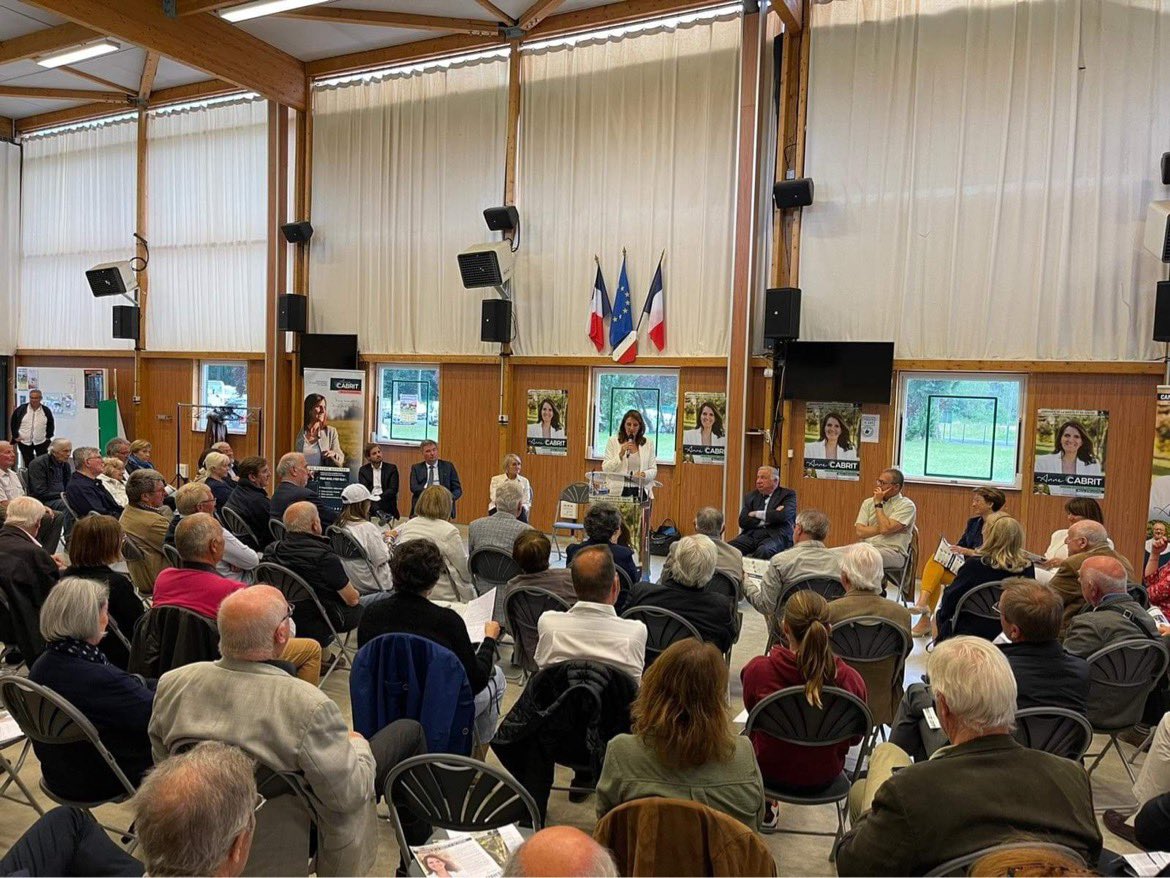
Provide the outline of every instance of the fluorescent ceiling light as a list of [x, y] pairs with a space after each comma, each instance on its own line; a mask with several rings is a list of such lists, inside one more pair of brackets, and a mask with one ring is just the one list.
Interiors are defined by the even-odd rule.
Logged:
[[330, 0], [258, 0], [218, 12], [223, 19], [232, 22], [239, 22], [323, 3]]
[[118, 43], [108, 39], [104, 39], [72, 48], [36, 59], [36, 63], [42, 67], [53, 68], [71, 64], [118, 51], [122, 48]]

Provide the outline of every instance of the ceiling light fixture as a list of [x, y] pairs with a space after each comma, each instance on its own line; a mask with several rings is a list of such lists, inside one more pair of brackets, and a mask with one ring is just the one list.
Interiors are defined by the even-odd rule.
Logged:
[[219, 16], [230, 22], [239, 22], [323, 3], [330, 0], [256, 0], [252, 2], [219, 11]]
[[120, 44], [108, 39], [103, 39], [75, 47], [36, 59], [37, 64], [46, 68], [56, 68], [115, 52], [121, 49]]

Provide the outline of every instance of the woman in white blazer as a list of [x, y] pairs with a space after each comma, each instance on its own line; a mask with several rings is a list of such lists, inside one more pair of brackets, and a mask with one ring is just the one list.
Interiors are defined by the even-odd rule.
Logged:
[[[629, 410], [624, 414], [618, 433], [608, 439], [602, 466], [603, 471], [615, 475], [610, 480], [612, 490], [620, 490], [623, 496], [637, 496], [639, 490], [635, 487], [625, 487], [626, 475], [634, 476], [652, 481], [656, 478], [656, 454], [653, 441], [645, 437], [645, 422], [638, 410]], [[653, 488], [647, 485], [646, 491], [649, 498], [653, 499]]]
[[[843, 418], [835, 412], [828, 412], [822, 418], [820, 428], [820, 437], [818, 441], [804, 444], [804, 459], [810, 459], [858, 461], [858, 454]], [[856, 478], [856, 473], [842, 473], [831, 470], [816, 470], [816, 476], [820, 479], [832, 479], [843, 477], [851, 479]]]
[[565, 433], [561, 423], [559, 414], [552, 400], [546, 397], [540, 401], [538, 422], [527, 426], [527, 438], [560, 439], [565, 439]]
[[415, 516], [396, 529], [393, 534], [396, 543], [422, 538], [430, 539], [439, 549], [445, 561], [446, 571], [439, 579], [430, 596], [434, 600], [454, 602], [465, 602], [475, 597], [469, 570], [467, 552], [458, 528], [449, 521], [453, 500], [450, 490], [440, 485], [433, 485], [421, 492], [415, 510]]
[[488, 515], [494, 514], [496, 508], [495, 497], [497, 488], [505, 481], [514, 480], [518, 482], [523, 497], [521, 514], [518, 520], [528, 523], [532, 501], [532, 493], [529, 480], [521, 475], [522, 462], [520, 457], [512, 452], [504, 456], [502, 464], [503, 472], [492, 477], [489, 488], [489, 496]]
[[697, 420], [698, 425], [695, 429], [684, 431], [683, 446], [726, 447], [726, 439], [722, 419], [713, 404], [708, 401], [703, 401], [699, 408]]
[[[1063, 423], [1057, 431], [1054, 453], [1036, 456], [1034, 471], [1040, 473], [1099, 476], [1103, 474], [1101, 466], [1094, 454], [1093, 441], [1083, 426], [1073, 419]], [[1085, 493], [1085, 489], [1074, 486], [1050, 485], [1049, 489], [1050, 495], [1067, 496]]]

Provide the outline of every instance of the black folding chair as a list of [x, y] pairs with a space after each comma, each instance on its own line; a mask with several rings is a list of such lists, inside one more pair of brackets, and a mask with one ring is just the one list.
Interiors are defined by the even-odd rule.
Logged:
[[569, 603], [551, 591], [533, 586], [516, 586], [509, 591], [505, 603], [505, 614], [508, 632], [513, 638], [513, 663], [519, 665], [524, 675], [533, 675], [539, 670], [534, 657], [538, 636], [538, 619], [544, 613], [550, 611], [566, 611], [570, 609]]
[[499, 588], [523, 572], [517, 563], [510, 555], [495, 548], [481, 547], [472, 552], [468, 561], [468, 566], [477, 595], [482, 595], [494, 588]]
[[254, 533], [249, 525], [236, 510], [229, 506], [224, 506], [218, 510], [217, 514], [224, 526], [235, 536], [246, 544], [255, 545], [263, 548], [264, 542]]
[[648, 668], [659, 655], [675, 642], [691, 637], [702, 642], [703, 638], [695, 626], [677, 613], [663, 608], [652, 606], [636, 606], [628, 609], [622, 614], [622, 618], [642, 621], [647, 627], [647, 639], [645, 648], [644, 669]]
[[1143, 583], [1130, 583], [1126, 586], [1130, 597], [1145, 609], [1150, 609], [1150, 603], [1147, 590]]
[[[585, 511], [590, 502], [589, 485], [585, 482], [574, 482], [562, 490], [557, 507], [558, 515], [552, 526], [551, 537], [559, 558], [564, 557], [558, 539], [558, 530], [568, 530], [570, 538], [584, 531], [584, 526], [583, 522]], [[575, 516], [564, 516], [560, 515], [563, 503], [573, 504], [577, 511]]]
[[[862, 616], [840, 621], [832, 627], [830, 637], [833, 653], [864, 675], [867, 670], [865, 666], [890, 659], [894, 660], [890, 678], [885, 681], [884, 692], [890, 692], [895, 681], [900, 681], [904, 678], [905, 662], [913, 647], [912, 638], [906, 630], [887, 618], [875, 616]], [[885, 724], [893, 721], [892, 717], [874, 717]]]
[[1088, 719], [1095, 733], [1108, 735], [1109, 740], [1087, 770], [1090, 774], [1109, 752], [1110, 746], [1116, 750], [1132, 782], [1136, 782], [1135, 774], [1120, 748], [1119, 735], [1137, 724], [1142, 719], [1147, 697], [1166, 673], [1169, 658], [1165, 647], [1160, 640], [1136, 638], [1122, 641], [1102, 648], [1087, 658], [1090, 669], [1090, 684], [1088, 696]]
[[914, 600], [914, 587], [915, 575], [919, 553], [919, 534], [918, 529], [915, 525], [911, 532], [911, 538], [904, 564], [895, 572], [887, 569], [883, 569], [883, 594], [886, 582], [892, 585], [897, 589], [899, 601], [904, 605], [908, 605]]
[[345, 560], [361, 560], [368, 569], [373, 582], [377, 583], [378, 579], [376, 569], [364, 547], [349, 530], [332, 524], [326, 531], [333, 551]]
[[857, 738], [861, 738], [861, 747], [853, 773], [842, 772], [826, 789], [817, 793], [797, 793], [776, 785], [764, 776], [764, 797], [789, 804], [810, 806], [834, 804], [837, 815], [837, 828], [835, 833], [808, 830], [786, 829], [778, 831], [796, 834], [834, 837], [834, 842], [828, 858], [834, 862], [837, 847], [844, 833], [845, 810], [851, 785], [859, 776], [873, 742], [873, 720], [867, 705], [857, 696], [836, 687], [826, 687], [821, 690], [821, 708], [808, 703], [803, 686], [792, 686], [772, 693], [756, 704], [749, 713], [743, 735], [759, 732], [784, 742], [804, 746], [830, 746]]
[[176, 568], [182, 568], [183, 562], [180, 554], [175, 546], [171, 544], [164, 543], [162, 547], [163, 552], [170, 566]]
[[779, 640], [780, 624], [783, 618], [784, 608], [788, 600], [797, 592], [803, 590], [812, 590], [819, 593], [827, 602], [845, 596], [845, 588], [838, 578], [813, 576], [795, 580], [783, 587], [778, 595], [771, 619], [768, 624], [769, 636], [765, 651], [766, 655]]
[[275, 518], [269, 518], [269, 528], [273, 541], [279, 541], [283, 540], [288, 530], [281, 519]]
[[1039, 849], [1049, 851], [1067, 858], [1082, 865], [1086, 865], [1082, 856], [1071, 848], [1058, 844], [1036, 841], [1022, 841], [987, 847], [947, 861], [927, 871], [925, 876], [947, 876], [947, 878], [957, 878], [968, 875], [972, 865], [987, 855], [1007, 851], [1023, 849]]
[[620, 588], [628, 593], [633, 589], [635, 584], [630, 575], [622, 566], [614, 566], [619, 579], [620, 584]]
[[543, 826], [536, 802], [528, 791], [509, 773], [473, 758], [452, 754], [426, 754], [406, 759], [391, 770], [386, 780], [384, 790], [400, 854], [403, 873], [410, 867], [410, 851], [398, 809], [403, 809], [434, 827], [449, 831], [470, 832], [484, 831], [527, 820], [536, 832]]
[[1002, 595], [1002, 581], [994, 581], [977, 585], [961, 596], [956, 604], [951, 623], [954, 635], [971, 634], [992, 640], [997, 634], [987, 637], [993, 628], [998, 634], [1000, 627], [1000, 615], [996, 607]]
[[338, 654], [322, 677], [318, 685], [323, 686], [329, 675], [338, 668], [351, 671], [354, 655], [348, 644], [348, 631], [345, 639], [340, 635], [313, 588], [301, 577], [293, 571], [283, 566], [270, 562], [261, 562], [256, 569], [256, 582], [272, 585], [280, 590], [288, 602], [295, 605], [310, 602], [327, 626], [331, 636], [331, 643], [336, 644], [338, 648]]
[[1026, 747], [1071, 759], [1078, 762], [1082, 760], [1092, 741], [1094, 728], [1083, 715], [1069, 709], [1043, 706], [1018, 710], [1015, 717], [1016, 725], [1013, 735], [1019, 743]]

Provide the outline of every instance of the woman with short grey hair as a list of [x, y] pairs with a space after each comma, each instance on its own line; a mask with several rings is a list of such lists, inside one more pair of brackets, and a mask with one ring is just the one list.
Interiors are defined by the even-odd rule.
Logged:
[[[30, 669], [29, 679], [60, 694], [88, 718], [130, 782], [136, 785], [153, 762], [147, 731], [153, 704], [155, 681], [148, 682], [111, 664], [98, 645], [106, 635], [109, 618], [107, 585], [99, 580], [67, 576], [52, 588], [41, 609], [40, 630], [47, 647]], [[47, 746], [33, 742], [46, 786], [58, 797], [81, 801], [98, 801], [125, 793], [124, 787], [88, 743]]]

